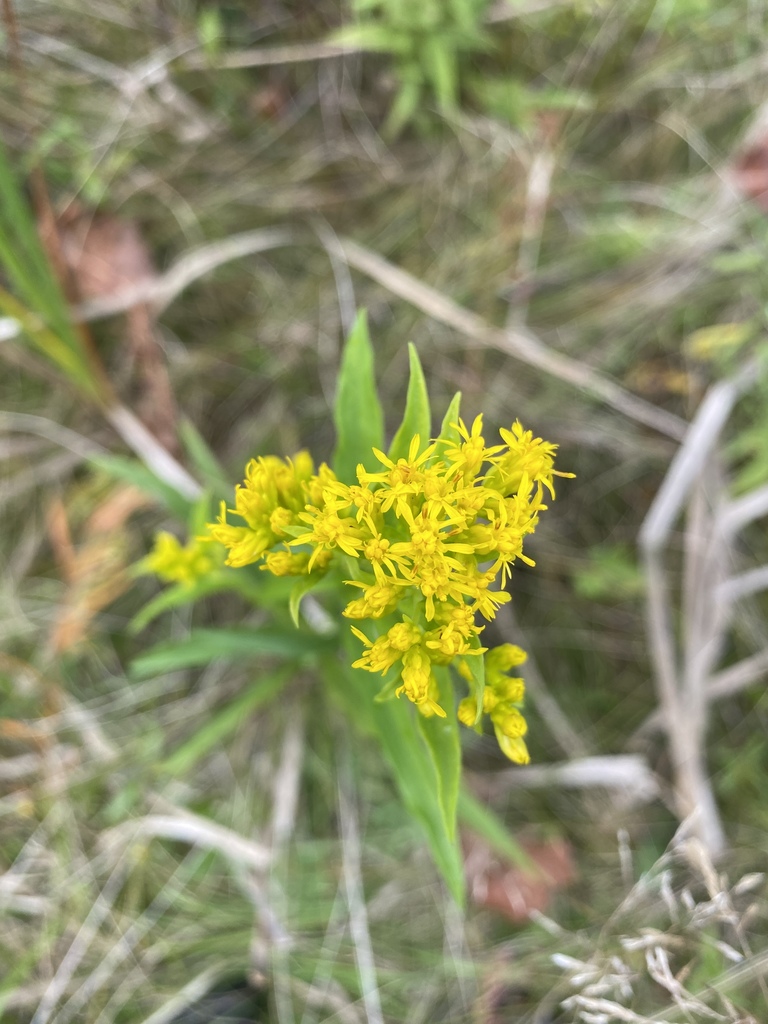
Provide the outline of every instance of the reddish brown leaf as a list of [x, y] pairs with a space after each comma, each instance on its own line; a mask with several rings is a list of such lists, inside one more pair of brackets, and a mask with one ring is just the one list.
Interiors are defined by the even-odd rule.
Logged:
[[768, 213], [768, 139], [764, 139], [759, 142], [755, 143], [742, 153], [736, 160], [732, 168], [732, 173], [735, 184], [745, 195], [756, 203], [762, 211]]
[[521, 845], [535, 866], [533, 870], [527, 870], [500, 859], [485, 841], [472, 833], [466, 833], [462, 836], [468, 889], [471, 899], [478, 905], [496, 910], [517, 924], [525, 922], [532, 911], [547, 912], [555, 893], [572, 882], [576, 874], [571, 846], [565, 839], [559, 838], [539, 843], [522, 840]]

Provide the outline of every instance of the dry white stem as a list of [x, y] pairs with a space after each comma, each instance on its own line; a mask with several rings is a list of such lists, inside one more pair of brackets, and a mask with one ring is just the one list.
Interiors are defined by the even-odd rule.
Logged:
[[718, 603], [728, 606], [745, 597], [763, 590], [768, 589], [768, 565], [745, 572], [726, 580], [718, 586], [715, 596]]
[[[707, 699], [711, 702], [735, 695], [762, 679], [768, 672], [768, 648], [758, 653], [744, 659], [712, 676], [707, 689]], [[635, 740], [664, 728], [664, 717], [662, 709], [658, 709], [647, 717], [634, 733], [632, 739]]]
[[179, 258], [165, 273], [107, 296], [91, 299], [73, 307], [73, 315], [80, 321], [93, 321], [127, 311], [137, 305], [150, 305], [154, 315], [158, 315], [182, 292], [192, 283], [220, 266], [237, 259], [289, 244], [295, 239], [289, 231], [278, 229], [263, 229], [236, 234], [189, 251]]
[[115, 943], [101, 960], [97, 967], [79, 987], [53, 1019], [52, 1024], [66, 1024], [78, 1015], [95, 994], [115, 978], [117, 969], [132, 953], [137, 945], [151, 929], [165, 912], [177, 899], [184, 887], [183, 871], [187, 864], [187, 857], [176, 869], [173, 875], [154, 898], [147, 909], [121, 934]]
[[210, 69], [220, 70], [250, 67], [260, 67], [330, 59], [363, 52], [364, 48], [355, 46], [342, 46], [321, 42], [257, 48], [223, 53], [210, 57], [204, 54], [191, 54], [184, 61], [185, 66], [191, 69], [205, 70]]
[[27, 754], [14, 757], [3, 758], [0, 762], [0, 782], [16, 781], [39, 773], [43, 764], [43, 759], [37, 754]]
[[695, 481], [700, 474], [738, 398], [749, 382], [745, 374], [741, 374], [738, 379], [719, 382], [708, 391], [685, 435], [684, 442], [674, 457], [663, 482], [646, 516], [639, 534], [639, 543], [645, 551], [657, 550], [667, 542], [672, 528]]
[[47, 987], [30, 1024], [47, 1024], [56, 1004], [64, 993], [72, 977], [82, 960], [105, 919], [111, 911], [114, 903], [123, 885], [127, 868], [124, 858], [121, 858], [99, 894]]
[[60, 424], [41, 416], [16, 412], [0, 411], [0, 430], [11, 432], [21, 432], [36, 435], [67, 449], [81, 458], [87, 459], [93, 456], [107, 454], [107, 450], [92, 440]]
[[343, 739], [339, 747], [341, 754], [338, 773], [338, 804], [342, 846], [342, 865], [349, 916], [350, 931], [355, 948], [355, 955], [366, 1017], [368, 1024], [383, 1024], [383, 1016], [379, 993], [362, 881], [360, 841], [351, 755], [346, 743]]
[[87, 708], [69, 694], [62, 692], [61, 697], [63, 704], [61, 715], [62, 724], [74, 727], [79, 733], [87, 750], [94, 759], [104, 764], [114, 761], [118, 756], [118, 750], [105, 734], [96, 716]]
[[246, 838], [226, 827], [185, 811], [178, 816], [154, 814], [121, 824], [103, 833], [100, 842], [105, 849], [128, 846], [148, 837], [158, 837], [186, 843], [205, 849], [215, 850], [233, 862], [246, 865], [258, 871], [266, 869], [271, 861], [271, 852], [264, 846]]
[[168, 1024], [179, 1016], [182, 1011], [204, 997], [213, 987], [225, 971], [225, 967], [218, 965], [205, 970], [176, 993], [161, 1007], [143, 1020], [142, 1024]]
[[706, 712], [710, 674], [723, 645], [727, 621], [713, 596], [724, 575], [724, 544], [717, 542], [716, 522], [709, 512], [704, 489], [694, 500], [686, 540], [684, 621], [686, 644], [681, 656], [677, 652], [672, 625], [673, 619], [667, 588], [662, 554], [677, 519], [696, 481], [712, 482], [711, 453], [737, 399], [754, 378], [754, 367], [746, 367], [735, 379], [715, 384], [705, 397], [642, 525], [638, 539], [644, 556], [647, 581], [647, 625], [663, 724], [668, 736], [673, 766], [676, 797], [681, 818], [692, 816], [697, 831], [714, 856], [724, 848], [725, 838], [707, 775], [705, 761]]
[[321, 988], [306, 983], [296, 978], [292, 980], [292, 987], [308, 1006], [315, 1009], [332, 1011], [332, 1017], [327, 1019], [339, 1020], [342, 1024], [363, 1024], [363, 1019], [360, 1013], [339, 984], [331, 979]]
[[272, 810], [271, 837], [273, 847], [278, 850], [284, 846], [292, 835], [295, 825], [304, 753], [304, 716], [301, 708], [298, 704], [291, 712], [284, 736], [280, 761], [274, 780], [272, 795]]
[[[548, 146], [540, 146], [535, 153], [527, 177], [525, 210], [514, 276], [514, 281], [524, 281], [534, 273], [538, 265], [545, 218], [556, 161], [553, 151]], [[521, 303], [511, 303], [506, 325], [509, 330], [514, 330], [516, 325], [525, 323], [528, 302], [525, 300]]]
[[342, 254], [349, 264], [437, 321], [443, 323], [481, 345], [498, 349], [576, 388], [587, 392], [631, 419], [649, 426], [667, 436], [680, 440], [685, 434], [685, 424], [676, 416], [638, 398], [604, 375], [581, 362], [549, 349], [529, 331], [518, 328], [505, 330], [493, 326], [433, 288], [388, 261], [378, 254], [345, 237], [339, 240]]
[[725, 537], [730, 537], [739, 532], [750, 523], [768, 514], [768, 485], [756, 489], [744, 496], [729, 503], [723, 508], [720, 519], [720, 528]]
[[598, 788], [614, 789], [630, 793], [637, 801], [648, 802], [658, 797], [659, 788], [655, 777], [644, 758], [637, 755], [608, 755], [584, 758], [556, 764], [527, 766], [507, 769], [494, 775], [488, 780], [477, 779], [477, 786], [491, 788], [495, 792], [512, 788], [548, 788], [552, 786], [577, 789]]
[[190, 500], [196, 500], [202, 492], [201, 486], [160, 443], [131, 411], [123, 406], [115, 406], [105, 411], [105, 416], [123, 440], [158, 477], [184, 497]]

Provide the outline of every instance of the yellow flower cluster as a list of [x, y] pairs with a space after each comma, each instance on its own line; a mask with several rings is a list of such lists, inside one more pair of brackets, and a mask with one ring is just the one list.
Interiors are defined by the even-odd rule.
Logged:
[[157, 534], [153, 548], [142, 564], [142, 570], [153, 573], [165, 582], [190, 585], [205, 577], [220, 565], [221, 560], [216, 545], [212, 544], [210, 538], [193, 538], [185, 546], [173, 535], [164, 530]]
[[[523, 737], [527, 731], [527, 724], [519, 709], [524, 697], [525, 689], [524, 679], [506, 674], [513, 668], [525, 662], [527, 655], [521, 648], [512, 644], [504, 644], [490, 650], [485, 657], [485, 688], [483, 694], [483, 713], [489, 714], [501, 749], [515, 763], [528, 763], [529, 757]], [[467, 697], [460, 702], [458, 710], [459, 721], [470, 727], [474, 725], [476, 717], [476, 701], [474, 697]], [[465, 665], [461, 665], [458, 670], [471, 684], [472, 678]]]
[[[310, 454], [303, 450], [292, 459], [284, 460], [270, 455], [251, 460], [246, 468], [244, 482], [235, 489], [235, 508], [229, 510], [222, 501], [217, 523], [208, 525], [211, 536], [228, 549], [227, 566], [242, 567], [264, 559], [263, 568], [278, 576], [303, 575], [313, 568], [324, 569], [331, 558], [316, 551], [311, 554], [291, 552], [288, 546], [308, 504], [322, 502], [325, 488], [336, 483], [336, 477], [324, 463], [316, 473]], [[243, 526], [229, 524], [227, 520], [228, 511], [246, 522]]]
[[[433, 667], [453, 663], [474, 689], [468, 658], [485, 654], [478, 638], [484, 627], [475, 618], [490, 620], [511, 596], [502, 589], [517, 558], [533, 565], [523, 552], [524, 538], [536, 528], [546, 492], [554, 496], [553, 477], [569, 475], [554, 471], [555, 446], [535, 437], [518, 422], [500, 432], [501, 444], [485, 446], [481, 415], [468, 428], [461, 419], [454, 427], [454, 440], [435, 440], [421, 451], [421, 438], [413, 437], [407, 456], [395, 461], [377, 449], [372, 450], [383, 469], [374, 473], [358, 465], [356, 485], [345, 485], [325, 464], [315, 473], [311, 458], [304, 452], [285, 462], [273, 457], [254, 459], [247, 468], [245, 482], [236, 489], [234, 510], [223, 506], [217, 523], [210, 526], [211, 535], [228, 548], [228, 565], [240, 566], [263, 560], [262, 568], [282, 576], [325, 571], [334, 560], [348, 578], [343, 582], [359, 591], [342, 612], [352, 620], [398, 619], [373, 638], [354, 626], [352, 631], [364, 643], [364, 652], [353, 666], [384, 675], [395, 669], [399, 676], [397, 695], [404, 694], [426, 715], [446, 715], [439, 704]], [[504, 644], [485, 655], [487, 681], [482, 710], [489, 714], [503, 751], [514, 761], [526, 762], [525, 722], [516, 706], [523, 698], [523, 682], [504, 674], [525, 658], [519, 648]], [[459, 718], [466, 725], [475, 725], [477, 701], [472, 695], [460, 703]], [[228, 511], [245, 521], [245, 526], [227, 523]]]

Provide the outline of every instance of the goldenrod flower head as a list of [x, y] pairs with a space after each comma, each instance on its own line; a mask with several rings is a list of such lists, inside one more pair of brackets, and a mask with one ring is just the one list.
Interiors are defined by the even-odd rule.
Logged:
[[[266, 559], [264, 567], [278, 575], [300, 575], [320, 567], [322, 549], [318, 547], [308, 558], [294, 556], [284, 549], [284, 543], [291, 535], [294, 528], [302, 525], [301, 518], [308, 503], [314, 499], [322, 502], [324, 489], [336, 480], [332, 471], [323, 464], [316, 475], [311, 456], [306, 452], [300, 452], [292, 459], [282, 460], [272, 455], [251, 460], [246, 467], [244, 482], [236, 487], [234, 508], [228, 508], [223, 501], [217, 522], [207, 526], [211, 535], [228, 549], [226, 565], [241, 567]], [[228, 522], [228, 513], [238, 517], [245, 525], [236, 525]], [[279, 545], [282, 551], [273, 551]]]
[[[365, 648], [353, 666], [374, 673], [399, 672], [398, 696], [403, 694], [425, 714], [445, 714], [439, 705], [433, 667], [453, 664], [469, 685], [470, 696], [459, 704], [458, 717], [465, 725], [475, 725], [478, 702], [470, 660], [484, 655], [477, 636], [511, 596], [503, 589], [517, 560], [534, 565], [523, 549], [528, 536], [536, 529], [547, 492], [554, 498], [553, 477], [570, 475], [554, 470], [555, 446], [524, 430], [518, 420], [500, 432], [501, 444], [486, 445], [481, 415], [468, 426], [462, 419], [453, 425], [455, 441], [438, 440], [424, 445], [417, 434], [411, 439], [406, 457], [392, 458], [375, 447], [372, 452], [382, 468], [374, 473], [358, 465], [356, 485], [343, 484], [325, 464], [316, 472], [306, 451], [285, 462], [270, 456], [250, 461], [231, 510], [224, 508], [209, 532], [228, 549], [228, 565], [256, 563], [277, 575], [294, 575], [324, 570], [340, 560], [346, 583], [359, 591], [342, 612], [349, 620], [383, 622], [396, 613], [400, 619], [372, 640], [360, 628], [350, 627]], [[507, 643], [485, 654], [487, 684], [482, 699], [482, 711], [489, 714], [503, 750], [515, 761], [526, 761], [525, 722], [517, 707], [524, 695], [524, 682], [507, 674], [526, 657], [520, 649]], [[227, 521], [230, 514], [240, 518], [236, 525]]]
[[143, 562], [144, 567], [165, 582], [190, 585], [209, 574], [220, 564], [215, 547], [208, 538], [191, 538], [184, 547], [175, 536], [164, 530], [156, 535], [153, 549]]

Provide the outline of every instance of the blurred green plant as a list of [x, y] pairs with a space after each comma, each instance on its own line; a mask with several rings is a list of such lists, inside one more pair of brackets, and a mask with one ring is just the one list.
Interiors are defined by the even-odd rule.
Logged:
[[[435, 860], [456, 900], [462, 900], [463, 872], [456, 837], [461, 765], [460, 723], [480, 732], [486, 714], [504, 753], [518, 764], [528, 762], [522, 706], [525, 681], [509, 673], [526, 660], [525, 652], [509, 643], [488, 650], [479, 640], [484, 625], [511, 596], [502, 588], [517, 558], [532, 564], [523, 553], [524, 538], [535, 530], [547, 491], [554, 497], [553, 477], [569, 476], [554, 469], [555, 446], [534, 437], [517, 423], [500, 431], [501, 444], [486, 446], [479, 415], [469, 429], [460, 418], [458, 393], [448, 407], [438, 439], [430, 443], [431, 415], [425, 379], [415, 348], [410, 349], [410, 380], [403, 419], [385, 455], [383, 444], [383, 419], [374, 377], [373, 352], [364, 314], [360, 314], [343, 351], [335, 409], [337, 444], [333, 465], [316, 467], [307, 451], [285, 460], [269, 455], [250, 461], [231, 510], [223, 500], [217, 522], [203, 526], [209, 497], [187, 506], [187, 543], [163, 531], [136, 571], [153, 573], [170, 585], [134, 619], [133, 629], [141, 629], [159, 614], [217, 592], [233, 590], [270, 617], [258, 626], [194, 630], [181, 641], [157, 645], [134, 661], [133, 675], [147, 677], [226, 658], [268, 656], [316, 675], [362, 733], [376, 737], [392, 770], [404, 806], [425, 830]], [[280, 695], [291, 674], [280, 669], [223, 711], [165, 763], [176, 770], [234, 729], [242, 714]], [[220, 489], [221, 473], [195, 435], [193, 461], [213, 492]], [[464, 794], [464, 814], [485, 822], [484, 832], [498, 845], [497, 831]], [[382, 674], [383, 685], [377, 695], [366, 673]], [[343, 616], [365, 627], [338, 630]], [[456, 706], [455, 686], [470, 692]]]
[[5, 274], [10, 290], [0, 285], [0, 313], [16, 324], [20, 339], [53, 366], [82, 393], [102, 406], [110, 403], [111, 390], [98, 361], [90, 351], [85, 337], [73, 322], [66, 299], [53, 273], [49, 259], [41, 243], [32, 213], [14, 173], [4, 147], [0, 142], [0, 264]]
[[385, 131], [393, 137], [417, 116], [421, 104], [430, 97], [435, 100], [439, 109], [445, 112], [457, 109], [465, 59], [469, 54], [487, 51], [492, 47], [491, 37], [484, 28], [484, 18], [490, 0], [422, 0], [418, 4], [406, 0], [351, 0], [351, 13], [358, 23], [345, 26], [333, 35], [331, 42], [389, 54], [392, 58], [398, 81], [398, 90], [386, 122]]
[[597, 546], [589, 552], [588, 560], [573, 571], [574, 589], [578, 595], [589, 600], [616, 602], [630, 600], [642, 594], [644, 587], [644, 578], [633, 549], [626, 545]]

